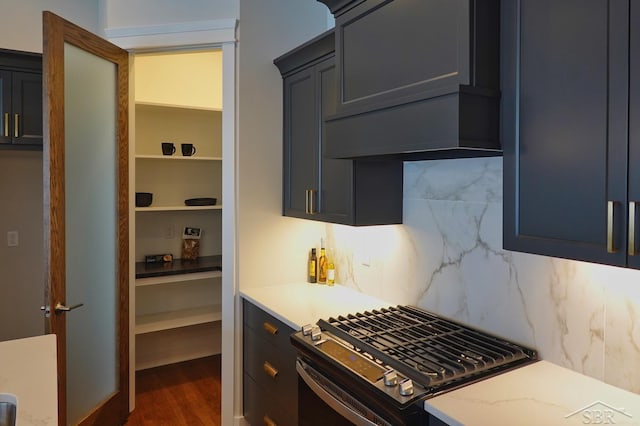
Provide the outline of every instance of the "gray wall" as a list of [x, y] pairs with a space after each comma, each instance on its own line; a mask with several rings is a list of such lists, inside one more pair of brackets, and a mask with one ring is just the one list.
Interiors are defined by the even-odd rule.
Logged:
[[[43, 266], [42, 249], [43, 245], [42, 208], [42, 151], [28, 152], [2, 150], [0, 154], [0, 341], [44, 333], [44, 321], [38, 307], [43, 303]], [[0, 48], [38, 52], [42, 52], [42, 10], [49, 10], [96, 32], [99, 27], [98, 1], [82, 0], [21, 0], [5, 2], [0, 18]], [[6, 247], [7, 231], [19, 231], [19, 247]]]

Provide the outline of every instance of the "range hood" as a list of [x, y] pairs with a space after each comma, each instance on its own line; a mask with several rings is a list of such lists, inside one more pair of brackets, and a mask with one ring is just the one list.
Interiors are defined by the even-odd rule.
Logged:
[[317, 0], [328, 6], [336, 18], [335, 38], [338, 103], [336, 114], [325, 118], [326, 142], [324, 156], [332, 158], [361, 158], [394, 156], [407, 160], [502, 155], [499, 136], [500, 99], [499, 44], [500, 2], [496, 0]]

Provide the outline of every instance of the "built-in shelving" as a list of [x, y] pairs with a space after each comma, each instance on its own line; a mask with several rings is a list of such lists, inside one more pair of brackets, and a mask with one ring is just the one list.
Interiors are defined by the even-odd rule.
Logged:
[[139, 287], [155, 285], [184, 282], [193, 281], [203, 279], [218, 278], [222, 277], [222, 271], [206, 271], [208, 272], [203, 272], [184, 274], [142, 278], [137, 278], [135, 282], [136, 287]]
[[144, 102], [139, 101], [135, 102], [136, 106], [148, 107], [169, 108], [173, 108], [193, 110], [207, 111], [220, 112], [223, 110], [222, 109], [214, 107], [187, 106], [183, 105], [167, 103], [157, 102]]
[[[147, 207], [132, 207], [135, 227], [135, 308], [136, 370], [220, 353], [221, 317], [221, 299], [222, 169], [222, 120], [221, 99], [213, 99], [222, 88], [216, 69], [221, 65], [219, 52], [198, 51], [169, 54], [141, 54], [135, 56], [135, 140], [132, 169], [135, 175], [135, 191], [152, 193], [152, 204]], [[183, 243], [182, 236], [186, 226], [202, 229], [199, 251], [201, 256], [196, 260], [182, 260]], [[173, 262], [144, 264], [146, 255], [173, 254]], [[216, 198], [216, 205], [187, 206], [184, 201], [198, 198]], [[192, 144], [196, 150], [193, 156], [182, 156], [180, 144]], [[162, 143], [172, 142], [176, 149], [174, 155], [162, 155]]]
[[214, 210], [222, 210], [222, 205], [210, 205], [206, 206], [165, 206], [143, 207], [136, 207], [135, 210], [137, 212], [151, 212], [174, 211], [191, 211]]
[[202, 157], [194, 155], [193, 156], [171, 155], [172, 156], [166, 155], [136, 155], [135, 158], [138, 159], [163, 160], [176, 161], [174, 160], [185, 161], [222, 161], [222, 157], [216, 157], [204, 156]]
[[169, 312], [164, 312], [139, 316], [136, 318], [135, 335], [155, 332], [177, 328], [219, 321], [221, 320], [221, 305], [206, 306]]

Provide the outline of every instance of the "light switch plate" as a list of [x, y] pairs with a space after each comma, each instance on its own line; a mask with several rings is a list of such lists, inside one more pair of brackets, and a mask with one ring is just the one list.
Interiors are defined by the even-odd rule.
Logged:
[[8, 231], [7, 234], [7, 246], [10, 247], [17, 247], [19, 244], [19, 236], [18, 231]]

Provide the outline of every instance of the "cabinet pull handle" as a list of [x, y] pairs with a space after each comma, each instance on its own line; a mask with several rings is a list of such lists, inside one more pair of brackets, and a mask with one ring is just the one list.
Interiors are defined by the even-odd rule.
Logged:
[[9, 114], [10, 113], [6, 112], [4, 114], [4, 135], [5, 137], [9, 137]]
[[309, 206], [310, 204], [309, 214], [313, 214], [312, 215], [316, 213], [316, 210], [314, 204], [314, 196], [317, 191], [315, 190], [309, 190]]
[[613, 237], [614, 231], [613, 232], [614, 225], [614, 209], [616, 202], [614, 201], [607, 201], [607, 253], [616, 253], [617, 249], [614, 244], [614, 235]]
[[270, 362], [265, 361], [263, 364], [263, 369], [266, 374], [270, 377], [275, 380], [278, 375], [278, 370], [269, 363]]
[[263, 417], [263, 421], [265, 426], [277, 426], [277, 425], [266, 413]]
[[267, 332], [272, 335], [276, 335], [278, 332], [278, 328], [272, 324], [268, 322], [265, 321], [263, 324], [263, 329]]
[[309, 190], [305, 190], [305, 214], [309, 214]]
[[19, 137], [19, 114], [15, 113], [17, 114], [14, 114], [14, 137], [17, 138]]
[[632, 200], [629, 204], [629, 215], [628, 238], [628, 255], [633, 256], [637, 254], [635, 247], [635, 230], [636, 208], [636, 202]]

